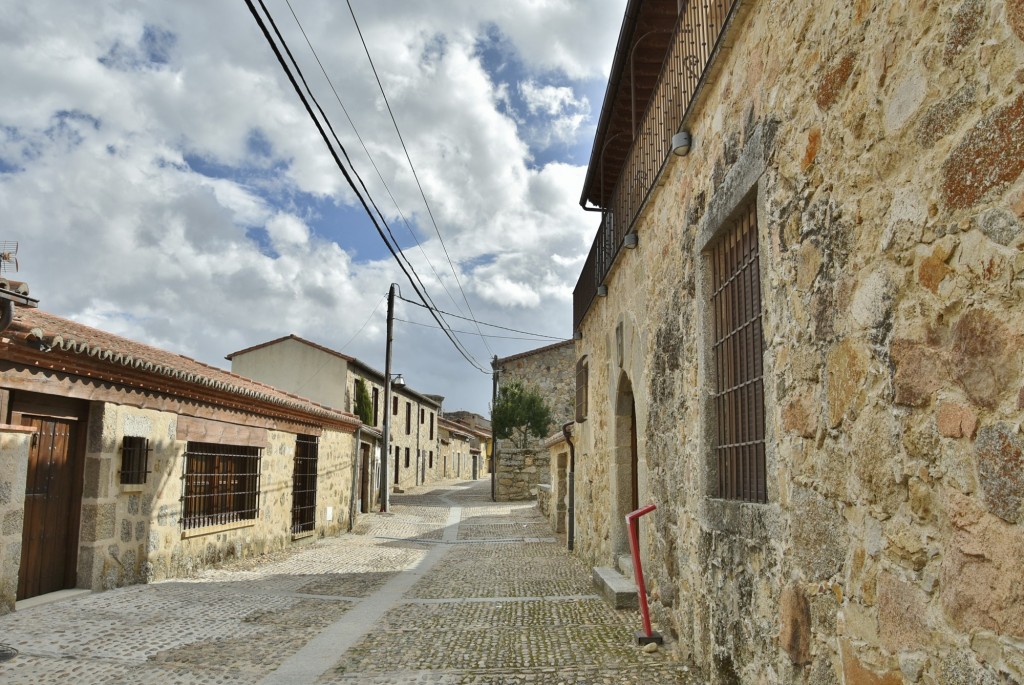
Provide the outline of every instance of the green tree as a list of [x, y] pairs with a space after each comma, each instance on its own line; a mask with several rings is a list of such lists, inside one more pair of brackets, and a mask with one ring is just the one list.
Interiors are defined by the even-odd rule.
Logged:
[[364, 424], [372, 425], [373, 417], [373, 410], [371, 398], [365, 382], [361, 379], [355, 379], [355, 403], [354, 412]]
[[522, 449], [526, 447], [531, 436], [538, 438], [546, 438], [552, 419], [551, 411], [539, 393], [534, 388], [524, 386], [519, 380], [512, 380], [501, 386], [491, 412], [492, 429], [496, 438], [511, 439], [515, 447]]

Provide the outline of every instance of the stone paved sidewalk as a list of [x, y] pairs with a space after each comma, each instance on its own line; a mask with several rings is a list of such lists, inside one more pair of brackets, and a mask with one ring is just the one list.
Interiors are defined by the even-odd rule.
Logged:
[[633, 636], [640, 622], [635, 612], [613, 611], [592, 592], [589, 570], [556, 542], [531, 503], [496, 504], [489, 501], [488, 481], [433, 484], [393, 498], [392, 513], [364, 515], [353, 534], [321, 541], [256, 565], [250, 561], [203, 573], [199, 578], [133, 586], [23, 610], [0, 618], [0, 643], [18, 650], [18, 656], [0, 664], [0, 683], [43, 685], [53, 683], [283, 684], [545, 684], [692, 683], [686, 668], [662, 652], [646, 655], [635, 646]]

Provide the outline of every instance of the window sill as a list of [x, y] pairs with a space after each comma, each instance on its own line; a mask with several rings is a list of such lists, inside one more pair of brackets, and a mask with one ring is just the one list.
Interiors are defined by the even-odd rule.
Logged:
[[774, 539], [782, 539], [784, 528], [778, 507], [772, 503], [758, 503], [705, 497], [703, 526], [709, 530], [739, 535], [753, 541], [767, 544]]
[[183, 530], [180, 538], [185, 539], [204, 536], [238, 529], [255, 527], [255, 520], [244, 520], [230, 523]]
[[291, 537], [292, 541], [296, 541], [302, 539], [313, 537], [317, 534], [317, 530], [308, 531], [299, 533], [293, 533]]
[[120, 489], [122, 493], [137, 493], [145, 491], [146, 487], [146, 483], [135, 483], [131, 484], [119, 484]]

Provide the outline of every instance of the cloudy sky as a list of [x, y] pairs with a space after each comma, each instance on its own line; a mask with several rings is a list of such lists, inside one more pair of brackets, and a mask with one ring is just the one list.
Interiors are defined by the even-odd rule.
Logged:
[[[19, 240], [19, 276], [50, 312], [227, 368], [223, 355], [291, 332], [384, 368], [385, 294], [393, 281], [410, 300], [416, 295], [345, 182], [243, 0], [157, 2], [37, 0], [6, 3], [0, 18], [0, 47], [5, 57], [0, 114], [0, 240]], [[341, 0], [264, 0], [363, 181], [439, 309], [507, 327], [562, 338], [571, 336], [571, 294], [597, 225], [596, 215], [580, 210], [578, 200], [625, 0], [387, 0], [352, 0], [352, 6], [415, 170], [413, 175], [345, 1]], [[400, 302], [393, 361], [415, 390], [446, 395], [445, 408], [488, 412], [491, 378], [465, 361], [432, 322], [426, 310]], [[551, 343], [459, 334], [472, 356], [486, 368], [492, 355], [506, 356]], [[448, 318], [455, 330], [475, 331], [472, 322]], [[505, 337], [518, 334], [491, 328], [483, 332]], [[316, 61], [315, 50], [338, 97]]]

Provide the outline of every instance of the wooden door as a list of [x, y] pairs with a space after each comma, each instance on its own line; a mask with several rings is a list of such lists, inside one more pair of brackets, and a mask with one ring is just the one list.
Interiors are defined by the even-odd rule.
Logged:
[[32, 438], [27, 474], [21, 560], [17, 599], [24, 599], [73, 586], [77, 543], [77, 513], [81, 503], [74, 500], [76, 433], [76, 421], [44, 416], [23, 415], [20, 424], [36, 428], [37, 432]]
[[360, 468], [360, 485], [359, 489], [360, 509], [360, 513], [368, 513], [370, 509], [370, 445], [362, 443], [360, 454], [361, 463]]

